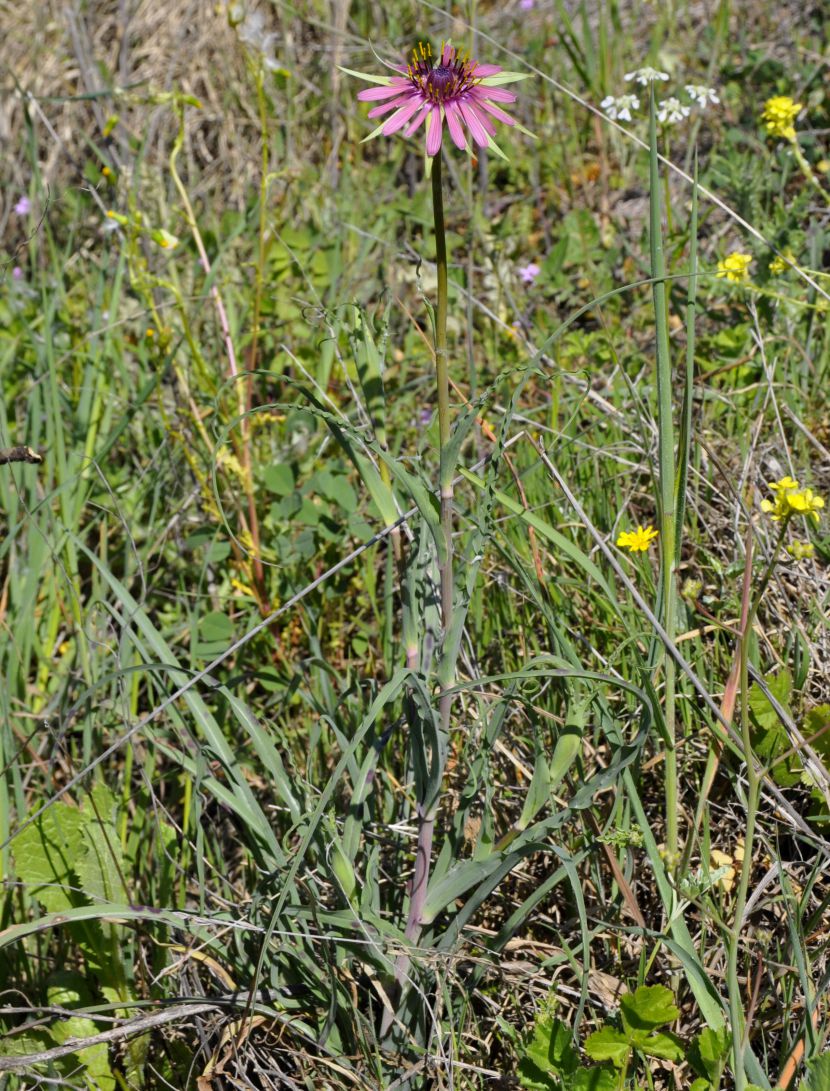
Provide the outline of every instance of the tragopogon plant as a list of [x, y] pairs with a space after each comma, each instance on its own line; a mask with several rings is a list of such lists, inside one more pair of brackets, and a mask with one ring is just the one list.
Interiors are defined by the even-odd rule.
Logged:
[[[439, 484], [443, 549], [439, 559], [442, 626], [446, 638], [453, 625], [454, 582], [453, 575], [453, 455], [450, 441], [452, 424], [447, 339], [448, 283], [441, 163], [442, 142], [445, 124], [455, 147], [472, 154], [475, 148], [489, 150], [506, 159], [494, 139], [496, 121], [525, 131], [501, 106], [515, 102], [516, 96], [501, 86], [526, 78], [523, 74], [504, 71], [497, 65], [478, 63], [446, 41], [434, 56], [430, 45], [419, 42], [406, 63], [389, 65], [393, 75], [385, 76], [343, 70], [376, 85], [358, 93], [358, 99], [375, 103], [369, 112], [369, 118], [386, 117], [367, 138], [398, 133], [411, 137], [423, 124], [425, 131], [425, 174], [431, 177], [436, 245], [437, 303], [434, 314], [434, 346], [439, 424]], [[429, 879], [435, 821], [441, 799], [417, 799], [418, 841], [406, 931], [407, 940], [416, 944], [422, 928], [421, 918]], [[452, 699], [449, 691], [455, 678], [454, 660], [445, 643], [439, 675], [439, 716], [442, 733], [448, 734]], [[397, 968], [401, 978], [406, 964], [404, 959]]]

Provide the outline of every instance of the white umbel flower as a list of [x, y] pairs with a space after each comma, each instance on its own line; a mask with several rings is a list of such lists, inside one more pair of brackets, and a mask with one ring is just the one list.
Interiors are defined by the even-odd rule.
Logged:
[[631, 110], [637, 110], [639, 107], [639, 100], [637, 96], [633, 94], [626, 94], [618, 97], [608, 96], [603, 99], [600, 105], [601, 109], [613, 120], [617, 120], [632, 121]]
[[668, 81], [669, 74], [655, 69], [649, 66], [645, 66], [624, 75], [625, 82], [629, 82], [633, 80], [642, 86], [646, 86], [655, 81]]
[[657, 119], [660, 123], [667, 124], [673, 124], [683, 120], [690, 114], [690, 107], [682, 104], [677, 98], [672, 96], [660, 103], [657, 108]]
[[709, 104], [716, 105], [721, 103], [716, 89], [704, 85], [686, 84], [685, 90], [690, 99], [704, 110]]

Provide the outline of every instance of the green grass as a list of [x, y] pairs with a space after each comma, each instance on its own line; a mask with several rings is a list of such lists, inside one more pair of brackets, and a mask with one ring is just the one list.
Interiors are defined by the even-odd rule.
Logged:
[[[125, 47], [108, 9], [40, 52], [30, 10], [0, 52], [18, 154], [4, 162], [0, 361], [0, 447], [29, 444], [44, 462], [0, 464], [0, 982], [0, 1087], [220, 1087], [535, 1087], [544, 1089], [826, 1087], [828, 802], [826, 516], [775, 524], [760, 504], [785, 474], [827, 496], [830, 434], [824, 394], [830, 361], [826, 52], [830, 28], [818, 9], [784, 28], [773, 5], [653, 6], [636, 15], [618, 3], [462, 6], [452, 20], [431, 3], [382, 6], [261, 5], [268, 62], [223, 9], [207, 15], [180, 70], [184, 13], [137, 12]], [[536, 138], [499, 128], [509, 162], [444, 150], [451, 437], [438, 419], [433, 344], [437, 284], [430, 186], [423, 173], [422, 137], [363, 140], [371, 125], [342, 66], [369, 72], [421, 39], [449, 38], [483, 58], [528, 73], [513, 111]], [[658, 99], [698, 82], [717, 86], [722, 104], [650, 133], [647, 93], [632, 123], [612, 124], [597, 104], [631, 89], [623, 74], [648, 63], [670, 72]], [[801, 102], [798, 155], [760, 125], [764, 100], [783, 93]], [[448, 520], [439, 503], [439, 471], [453, 465], [454, 609], [439, 594]], [[424, 904], [409, 902], [422, 807], [436, 810]], [[662, 532], [650, 553], [626, 554], [615, 540], [641, 523]], [[735, 249], [753, 256], [745, 284], [716, 278], [717, 263]], [[795, 539], [813, 544], [812, 558], [783, 552]], [[527, 285], [517, 271], [532, 261], [541, 273]], [[799, 268], [769, 269], [786, 252]]]

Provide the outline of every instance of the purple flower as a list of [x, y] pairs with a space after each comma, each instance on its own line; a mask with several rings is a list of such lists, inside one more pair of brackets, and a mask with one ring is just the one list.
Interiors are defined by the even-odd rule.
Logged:
[[427, 408], [423, 408], [418, 415], [418, 427], [426, 427], [431, 423], [432, 417], [432, 411]]
[[518, 274], [522, 281], [527, 284], [532, 284], [541, 272], [540, 267], [535, 263], [532, 262], [527, 265], [518, 268]]
[[14, 207], [14, 212], [19, 216], [27, 216], [31, 210], [31, 203], [29, 198], [24, 195], [17, 202]]
[[23, 276], [23, 272], [21, 266], [15, 266], [12, 271], [12, 276], [15, 281], [20, 280]]
[[527, 11], [533, 9], [535, 0], [520, 0], [520, 9]]
[[405, 136], [411, 136], [424, 122], [426, 131], [426, 156], [433, 157], [440, 153], [445, 121], [454, 144], [460, 149], [470, 150], [473, 144], [491, 149], [503, 155], [493, 139], [495, 131], [494, 119], [512, 127], [518, 124], [496, 103], [515, 103], [516, 96], [500, 86], [524, 78], [523, 74], [504, 72], [499, 66], [474, 62], [447, 43], [443, 44], [438, 58], [433, 58], [430, 44], [419, 43], [407, 65], [390, 65], [398, 74], [389, 78], [343, 70], [379, 85], [359, 92], [358, 100], [380, 102], [368, 112], [370, 118], [388, 116], [370, 136], [390, 135], [403, 129]]

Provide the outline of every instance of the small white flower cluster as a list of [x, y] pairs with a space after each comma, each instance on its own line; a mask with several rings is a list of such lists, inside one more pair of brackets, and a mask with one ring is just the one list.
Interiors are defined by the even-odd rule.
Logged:
[[649, 66], [646, 66], [625, 74], [623, 79], [627, 82], [634, 81], [643, 86], [648, 86], [651, 82], [660, 81], [668, 81], [669, 74], [655, 69]]
[[[639, 110], [639, 97], [635, 94], [628, 93], [618, 96], [608, 96], [601, 101], [600, 107], [611, 120], [632, 121], [632, 111]], [[671, 96], [657, 104], [657, 119], [661, 124], [670, 125], [680, 122], [690, 115], [692, 107], [684, 103], [675, 96]], [[715, 105], [721, 103], [717, 91], [713, 88], [697, 84], [686, 84], [685, 91], [692, 104], [703, 111], [711, 104]], [[633, 81], [645, 88], [654, 82], [665, 82], [669, 80], [669, 74], [648, 66], [624, 74], [624, 80], [629, 83]]]
[[691, 110], [689, 106], [682, 104], [676, 96], [671, 96], [657, 104], [656, 114], [658, 122], [662, 124], [673, 124], [683, 120], [690, 114]]
[[701, 108], [705, 109], [709, 103], [716, 105], [720, 104], [720, 99], [715, 89], [704, 85], [694, 84], [686, 84], [685, 89], [686, 93], [693, 102]]
[[619, 120], [632, 121], [631, 110], [637, 110], [639, 107], [639, 100], [636, 94], [625, 94], [618, 97], [608, 96], [600, 102], [601, 110], [602, 108], [610, 119], [615, 120]]

